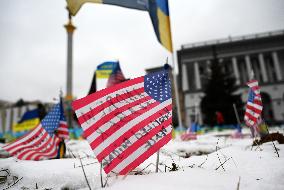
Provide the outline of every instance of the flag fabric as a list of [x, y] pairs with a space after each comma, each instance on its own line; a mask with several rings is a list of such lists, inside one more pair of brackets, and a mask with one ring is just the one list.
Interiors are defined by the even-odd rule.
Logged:
[[120, 83], [126, 81], [126, 80], [122, 72], [120, 67], [119, 62], [117, 62], [113, 65], [113, 69], [108, 79], [107, 86], [108, 87], [110, 87]]
[[40, 120], [39, 115], [39, 110], [37, 109], [33, 109], [35, 110], [26, 111], [18, 123], [12, 127], [13, 132], [17, 132], [26, 131], [30, 130], [34, 128], [39, 124]]
[[244, 119], [246, 123], [246, 125], [250, 127], [254, 127], [257, 123], [261, 115], [263, 107], [262, 104], [260, 92], [260, 88], [257, 80], [252, 80], [247, 83], [247, 84], [249, 87], [248, 99], [246, 107]]
[[97, 66], [96, 74], [96, 78], [101, 79], [108, 79], [113, 71], [114, 69], [114, 68], [118, 62], [108, 61], [106, 62], [105, 62]]
[[55, 135], [53, 135], [55, 130], [59, 127], [60, 119], [61, 117], [60, 104], [56, 104], [40, 123], [37, 127], [21, 138], [3, 147], [9, 154], [22, 160], [42, 160], [56, 157], [58, 152], [58, 144], [60, 143], [60, 139]]
[[158, 41], [167, 49], [171, 52], [172, 52], [172, 44], [171, 35], [170, 22], [169, 15], [168, 0], [67, 0], [67, 5], [69, 10], [73, 16], [75, 16], [83, 4], [88, 2], [95, 3], [108, 4], [120, 6], [135, 9], [146, 11], [148, 11], [151, 18], [152, 22]]
[[61, 99], [60, 104], [60, 112], [59, 125], [57, 129], [56, 128], [56, 133], [57, 137], [65, 139], [69, 139], [69, 132], [68, 127], [65, 116], [64, 115], [64, 111], [63, 107], [62, 98], [59, 99]]
[[112, 172], [123, 175], [136, 168], [141, 163], [157, 151], [164, 145], [171, 140], [172, 122], [172, 109], [171, 86], [167, 70], [149, 74], [142, 77], [136, 78], [102, 90], [78, 100], [72, 102], [72, 106], [84, 131], [84, 135], [89, 143], [97, 158], [102, 164], [103, 168], [106, 173]]

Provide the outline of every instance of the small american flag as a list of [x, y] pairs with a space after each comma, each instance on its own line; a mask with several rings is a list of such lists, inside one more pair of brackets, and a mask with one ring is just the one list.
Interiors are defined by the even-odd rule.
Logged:
[[52, 109], [45, 117], [40, 124], [27, 134], [19, 139], [3, 147], [9, 154], [22, 160], [41, 160], [45, 159], [54, 158], [57, 156], [58, 148], [58, 144], [60, 143], [60, 139], [55, 135], [53, 135], [55, 130], [59, 127], [60, 120], [62, 112], [60, 106], [60, 104], [56, 104]]
[[107, 86], [108, 87], [110, 87], [125, 81], [126, 80], [122, 72], [120, 67], [119, 62], [116, 62], [116, 64], [114, 64], [114, 67], [111, 74], [110, 75], [108, 79]]
[[260, 92], [260, 88], [258, 85], [258, 81], [256, 80], [252, 80], [247, 83], [247, 85], [250, 87], [248, 95], [248, 99], [247, 103], [246, 108], [244, 119], [246, 123], [246, 125], [250, 127], [254, 127], [261, 116], [262, 110], [263, 109]]
[[136, 168], [141, 163], [157, 151], [164, 145], [171, 140], [172, 122], [172, 107], [171, 86], [167, 70], [147, 75], [127, 81], [106, 89], [99, 91], [81, 99], [74, 101], [72, 105], [75, 111], [79, 121], [84, 131], [84, 135], [87, 139], [98, 160], [101, 162], [106, 173], [113, 172], [123, 175]]

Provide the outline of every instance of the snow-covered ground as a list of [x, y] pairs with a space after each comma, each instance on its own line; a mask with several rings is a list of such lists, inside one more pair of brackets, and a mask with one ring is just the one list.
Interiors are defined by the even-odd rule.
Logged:
[[[153, 189], [157, 190], [210, 189], [223, 190], [234, 189], [255, 189], [284, 190], [284, 146], [275, 142], [276, 146], [279, 150], [280, 157], [278, 158], [271, 142], [262, 145], [258, 147], [251, 147], [252, 142], [252, 138], [237, 139], [233, 139], [229, 137], [232, 131], [226, 131], [224, 132], [213, 132], [203, 135], [199, 135], [197, 140], [184, 142], [177, 139], [172, 141], [160, 150], [159, 172], [155, 174], [156, 154], [152, 156], [143, 163], [133, 172], [126, 176], [117, 176], [113, 174], [109, 176], [103, 173], [103, 181], [107, 181], [107, 190], [138, 190]], [[5, 189], [8, 184], [13, 184], [13, 181], [19, 181], [8, 189], [53, 189], [89, 189], [82, 169], [84, 169], [88, 182], [92, 189], [101, 189], [100, 170], [100, 165], [95, 158], [87, 142], [71, 140], [67, 144], [68, 149], [67, 153], [71, 158], [57, 160], [35, 161], [23, 161], [12, 158], [0, 159], [0, 169], [5, 170], [0, 172], [0, 176], [5, 175], [9, 172], [8, 180], [4, 184], [0, 184], [0, 189]], [[80, 159], [85, 167], [81, 167]], [[279, 129], [279, 132], [283, 133], [283, 129]], [[179, 171], [170, 171], [175, 169]], [[176, 168], [172, 166], [176, 164]]]

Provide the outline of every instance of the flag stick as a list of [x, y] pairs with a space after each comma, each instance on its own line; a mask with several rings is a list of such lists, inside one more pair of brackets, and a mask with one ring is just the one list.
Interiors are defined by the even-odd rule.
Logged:
[[85, 178], [88, 186], [89, 188], [89, 190], [91, 190], [91, 188], [86, 175], [82, 162], [81, 158], [79, 155], [80, 164], [81, 164], [84, 175]]
[[102, 161], [100, 164], [100, 177], [101, 183], [101, 187], [104, 188], [103, 182], [102, 169]]
[[158, 169], [159, 161], [159, 156], [160, 150], [158, 150], [157, 153], [156, 166], [156, 173], [158, 173]]
[[241, 128], [241, 123], [239, 117], [236, 107], [235, 103], [234, 102], [233, 106], [235, 114], [237, 121]]
[[[270, 137], [271, 140], [274, 148], [278, 157], [279, 157], [279, 154], [274, 142], [272, 138]], [[268, 133], [268, 136], [270, 134], [269, 130], [265, 121], [263, 119], [265, 126], [265, 127]]]

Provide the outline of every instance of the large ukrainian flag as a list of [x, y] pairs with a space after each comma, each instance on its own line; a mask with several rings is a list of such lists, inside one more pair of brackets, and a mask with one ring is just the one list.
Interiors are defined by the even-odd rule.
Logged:
[[108, 4], [120, 6], [135, 9], [147, 11], [149, 12], [154, 28], [157, 37], [160, 43], [167, 49], [171, 52], [172, 52], [172, 44], [171, 35], [170, 22], [169, 15], [168, 0], [66, 0], [68, 5], [68, 9], [74, 17], [83, 4], [88, 2], [95, 3]]

